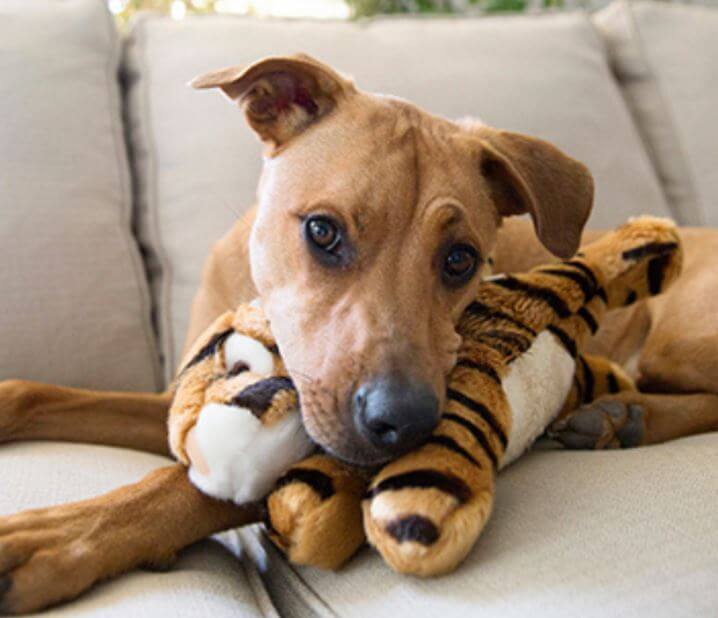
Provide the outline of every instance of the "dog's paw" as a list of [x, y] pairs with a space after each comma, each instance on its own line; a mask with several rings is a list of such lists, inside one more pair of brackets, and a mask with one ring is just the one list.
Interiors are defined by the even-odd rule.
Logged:
[[624, 448], [640, 446], [645, 433], [644, 407], [635, 403], [629, 403], [613, 398], [603, 398], [580, 407], [553, 423], [547, 433], [549, 438], [556, 440], [568, 449], [591, 449]]
[[9, 380], [0, 380], [0, 443], [8, 442], [17, 439], [22, 439], [22, 430], [29, 422], [30, 417], [25, 411], [32, 399], [33, 395], [31, 383], [23, 380], [11, 379]]
[[363, 505], [364, 525], [368, 540], [395, 571], [425, 577], [440, 575], [454, 570], [472, 548], [491, 513], [494, 493], [492, 479], [488, 474], [480, 489], [472, 488], [459, 478], [433, 470], [415, 470], [385, 477], [372, 486]]
[[273, 491], [267, 499], [267, 531], [270, 538], [287, 556], [293, 563], [329, 569], [337, 569], [352, 556], [365, 541], [360, 504], [367, 484], [358, 472], [346, 465], [322, 455], [315, 455], [290, 468], [277, 482]]
[[91, 506], [64, 505], [49, 508], [28, 511], [5, 517], [0, 517], [0, 615], [29, 613], [76, 597], [105, 575], [105, 553], [120, 549], [103, 547], [103, 538], [106, 534], [107, 506], [100, 510]]

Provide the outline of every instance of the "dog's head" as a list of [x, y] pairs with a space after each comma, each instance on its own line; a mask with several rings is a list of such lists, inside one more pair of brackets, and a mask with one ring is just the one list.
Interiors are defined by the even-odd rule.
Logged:
[[454, 326], [475, 293], [503, 216], [530, 213], [540, 240], [553, 253], [564, 258], [574, 253], [592, 204], [593, 184], [587, 169], [544, 141], [474, 123], [455, 123], [431, 115], [402, 100], [361, 92], [351, 81], [316, 60], [303, 56], [268, 58], [248, 67], [224, 69], [195, 79], [195, 87], [217, 87], [242, 108], [248, 122], [267, 147], [258, 195], [259, 208], [250, 243], [251, 272], [282, 354], [300, 394], [306, 429], [317, 442], [337, 456], [358, 463], [378, 463], [414, 446], [426, 438], [440, 418], [447, 374], [455, 362], [459, 339]]

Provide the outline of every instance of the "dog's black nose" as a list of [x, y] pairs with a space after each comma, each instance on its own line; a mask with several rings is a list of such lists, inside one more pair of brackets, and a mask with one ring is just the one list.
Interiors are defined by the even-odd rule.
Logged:
[[376, 448], [390, 455], [400, 454], [420, 444], [427, 439], [439, 421], [439, 401], [431, 387], [426, 383], [410, 379], [403, 375], [397, 373], [381, 377], [364, 384], [358, 388], [353, 397], [354, 421], [361, 434]]

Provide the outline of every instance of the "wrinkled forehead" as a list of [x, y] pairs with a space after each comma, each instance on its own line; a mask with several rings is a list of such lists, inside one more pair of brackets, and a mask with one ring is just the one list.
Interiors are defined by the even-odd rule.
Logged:
[[368, 208], [375, 206], [383, 209], [392, 204], [417, 205], [442, 193], [463, 202], [476, 194], [477, 166], [475, 153], [462, 129], [453, 123], [429, 115], [405, 102], [367, 94], [339, 109], [323, 122], [314, 127], [280, 154], [265, 163], [265, 175], [268, 186], [262, 187], [299, 203], [326, 200], [341, 206], [362, 205]]

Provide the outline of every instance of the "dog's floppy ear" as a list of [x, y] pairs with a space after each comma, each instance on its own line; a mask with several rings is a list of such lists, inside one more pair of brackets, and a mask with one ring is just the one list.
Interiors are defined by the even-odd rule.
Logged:
[[304, 54], [292, 56], [269, 57], [248, 66], [226, 68], [197, 77], [190, 84], [195, 88], [220, 88], [227, 97], [241, 106], [251, 127], [270, 148], [282, 146], [309, 126], [330, 112], [342, 98], [355, 91], [352, 82], [318, 61]]
[[572, 257], [579, 245], [582, 231], [592, 207], [594, 190], [592, 176], [584, 165], [568, 156], [548, 142], [516, 133], [492, 129], [482, 126], [478, 131], [481, 143], [481, 172], [488, 182], [492, 197], [501, 216], [530, 213], [537, 235], [544, 246], [555, 255], [564, 258]]

